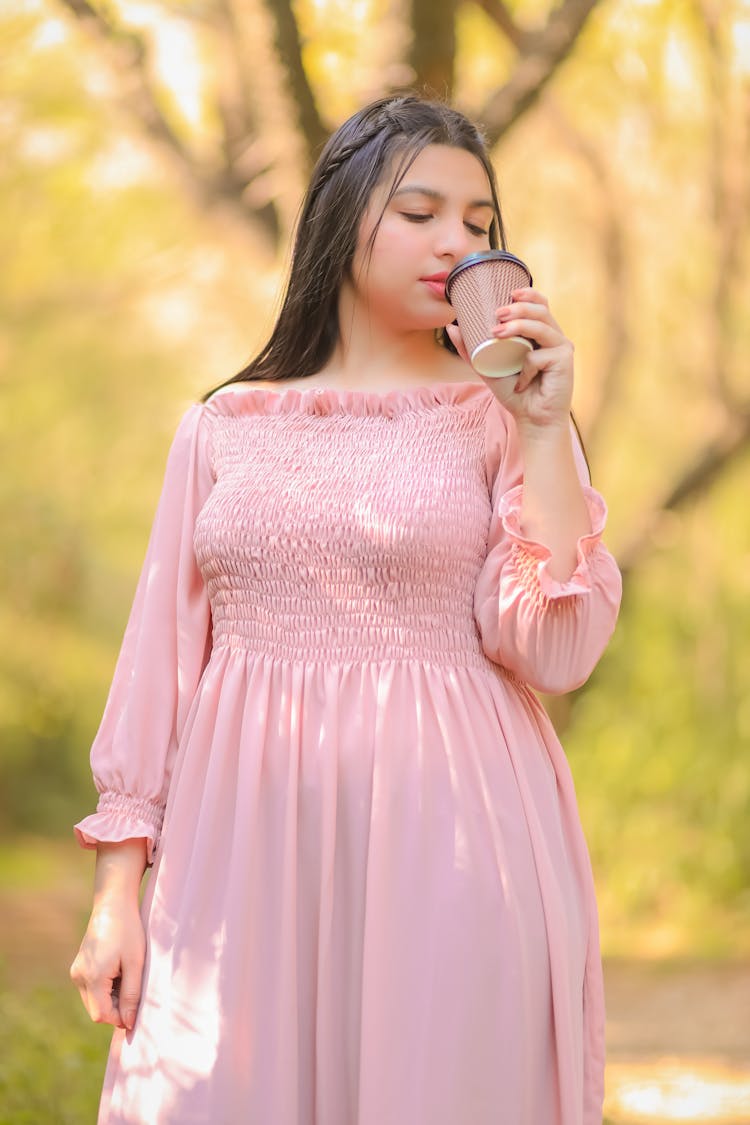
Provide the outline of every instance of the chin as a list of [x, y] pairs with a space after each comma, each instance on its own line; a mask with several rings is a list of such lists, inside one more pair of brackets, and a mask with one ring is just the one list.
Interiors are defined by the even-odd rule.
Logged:
[[434, 306], [425, 312], [425, 323], [429, 322], [429, 326], [434, 329], [443, 328], [452, 323], [456, 318], [453, 308], [446, 303]]
[[432, 309], [419, 316], [414, 316], [415, 327], [422, 328], [426, 330], [434, 331], [444, 328], [455, 320], [455, 314], [451, 307], [446, 307], [444, 311], [437, 309]]

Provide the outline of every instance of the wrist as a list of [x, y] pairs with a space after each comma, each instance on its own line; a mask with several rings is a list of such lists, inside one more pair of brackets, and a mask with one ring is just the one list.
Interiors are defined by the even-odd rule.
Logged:
[[123, 927], [130, 927], [137, 924], [141, 917], [139, 900], [131, 895], [126, 895], [118, 897], [111, 897], [100, 900], [95, 898], [91, 909], [89, 921], [89, 931], [95, 935], [110, 933], [113, 926], [119, 930]]
[[535, 423], [528, 420], [517, 421], [517, 430], [522, 446], [539, 447], [545, 447], [551, 449], [557, 449], [571, 446], [570, 426], [569, 414], [560, 419], [543, 423]]
[[141, 881], [147, 865], [146, 839], [131, 839], [116, 844], [110, 843], [100, 843], [97, 847], [97, 857], [94, 894], [94, 906], [98, 909], [113, 905], [119, 906], [125, 902], [138, 903]]

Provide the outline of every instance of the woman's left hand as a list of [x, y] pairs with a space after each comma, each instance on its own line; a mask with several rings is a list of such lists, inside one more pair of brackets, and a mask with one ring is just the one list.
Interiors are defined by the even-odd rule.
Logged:
[[[534, 429], [568, 424], [573, 388], [573, 344], [564, 334], [551, 313], [546, 296], [532, 288], [520, 288], [511, 293], [512, 303], [498, 309], [492, 334], [499, 339], [521, 336], [534, 342], [538, 346], [526, 354], [520, 374], [514, 377], [482, 378], [495, 396], [515, 418], [520, 427]], [[469, 358], [456, 326], [450, 326], [449, 331], [452, 340], [465, 359]]]

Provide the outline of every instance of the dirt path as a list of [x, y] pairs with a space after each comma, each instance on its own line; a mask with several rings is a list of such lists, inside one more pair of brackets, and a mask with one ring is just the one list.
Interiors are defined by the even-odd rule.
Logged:
[[657, 1125], [669, 1122], [688, 1122], [701, 1125], [750, 1125], [750, 965], [690, 963], [651, 964], [640, 962], [608, 962], [605, 966], [608, 1015], [607, 1028], [608, 1057], [606, 1114], [616, 1125]]
[[[607, 1028], [608, 1050], [606, 1116], [607, 1125], [666, 1125], [683, 1122], [698, 1125], [750, 1125], [750, 964], [738, 965], [692, 963], [660, 964], [614, 961], [605, 964], [608, 1015]], [[56, 981], [67, 986], [67, 971], [85, 924], [90, 888], [91, 866], [79, 863], [58, 875], [53, 884], [33, 891], [17, 888], [0, 890], [0, 957], [6, 981], [19, 987]]]

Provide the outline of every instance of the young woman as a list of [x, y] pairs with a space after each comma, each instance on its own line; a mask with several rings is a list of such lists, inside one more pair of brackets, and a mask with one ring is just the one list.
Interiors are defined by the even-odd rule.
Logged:
[[[470, 367], [443, 288], [447, 273], [464, 255], [504, 242], [493, 172], [477, 128], [445, 106], [406, 96], [380, 100], [353, 116], [330, 140], [317, 163], [301, 214], [286, 297], [270, 341], [248, 368], [186, 413], [173, 443], [149, 547], [92, 760], [100, 805], [76, 829], [81, 843], [98, 851], [94, 910], [71, 974], [93, 1019], [116, 1026], [99, 1120], [114, 1125], [600, 1125], [603, 1080], [603, 998], [594, 889], [567, 762], [533, 690], [562, 693], [584, 682], [612, 634], [621, 591], [617, 566], [601, 542], [605, 504], [591, 488], [570, 420], [574, 352], [538, 290], [523, 289], [497, 314], [496, 335], [522, 335], [537, 343], [518, 378], [483, 381]], [[146, 865], [153, 865], [140, 908], [139, 888]]]

